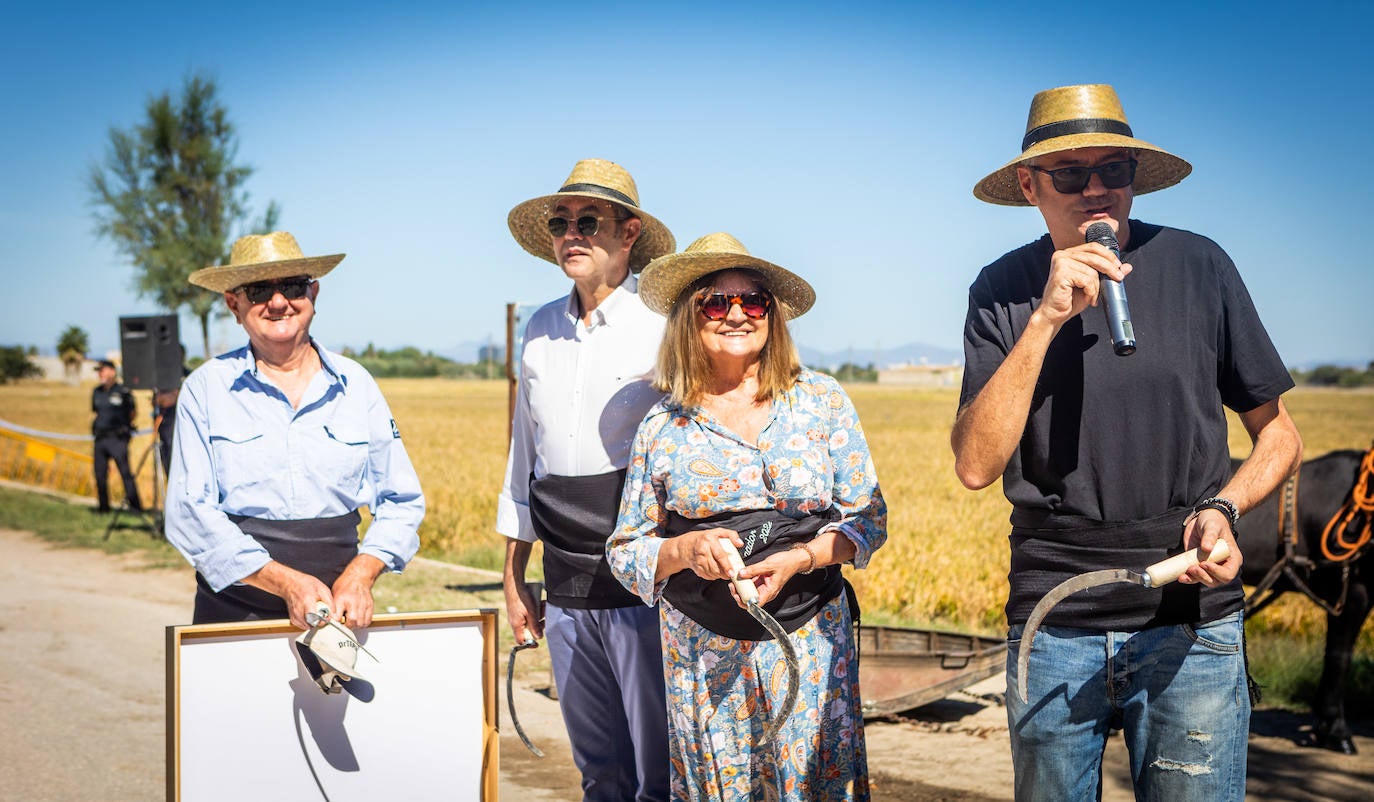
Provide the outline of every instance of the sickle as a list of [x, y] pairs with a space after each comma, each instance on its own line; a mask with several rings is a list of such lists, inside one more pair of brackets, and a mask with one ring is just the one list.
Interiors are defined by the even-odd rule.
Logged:
[[[543, 751], [531, 742], [520, 723], [516, 710], [514, 699], [514, 680], [515, 658], [518, 652], [526, 649], [537, 648], [538, 642], [532, 636], [529, 629], [525, 629], [525, 639], [515, 644], [510, 652], [508, 660], [506, 695], [509, 715], [517, 734], [529, 751], [537, 757], [544, 757]], [[528, 582], [526, 586], [534, 600], [539, 621], [542, 623], [544, 619], [543, 600], [543, 582]]]
[[788, 672], [788, 684], [784, 699], [773, 720], [766, 725], [758, 746], [772, 742], [794, 709], [799, 691], [799, 669], [796, 654], [788, 634], [772, 615], [758, 604], [758, 590], [750, 579], [740, 579], [738, 575], [745, 567], [738, 550], [728, 538], [720, 538], [719, 542], [724, 550], [732, 568], [732, 580], [737, 592], [746, 603], [746, 610], [778, 641]]
[[508, 663], [506, 696], [511, 720], [518, 735], [526, 747], [537, 757], [544, 757], [542, 750], [533, 744], [520, 723], [516, 710], [513, 694], [515, 658], [518, 652], [525, 649], [537, 647], [537, 641], [531, 638], [523, 642], [515, 644], [510, 652]]
[[1203, 561], [1216, 563], [1224, 560], [1231, 554], [1226, 541], [1218, 539], [1209, 554], [1204, 555], [1200, 547], [1165, 559], [1150, 566], [1142, 573], [1124, 569], [1113, 569], [1088, 572], [1065, 580], [1044, 596], [1033, 609], [1025, 625], [1017, 656], [1017, 690], [1022, 703], [1026, 703], [1028, 692], [1028, 676], [1032, 642], [1043, 620], [1057, 603], [1072, 594], [1088, 588], [1119, 582], [1139, 585], [1148, 588], [1160, 587], [1176, 580], [1189, 568]]

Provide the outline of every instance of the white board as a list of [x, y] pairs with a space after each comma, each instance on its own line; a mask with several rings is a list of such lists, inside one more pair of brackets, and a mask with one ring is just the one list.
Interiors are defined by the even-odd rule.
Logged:
[[378, 660], [360, 653], [357, 667], [365, 682], [351, 681], [344, 693], [324, 694], [298, 658], [294, 639], [300, 632], [283, 621], [168, 627], [168, 799], [201, 802], [286, 800], [344, 802], [390, 799], [494, 800], [496, 796], [496, 615], [493, 610], [379, 615], [359, 640]]

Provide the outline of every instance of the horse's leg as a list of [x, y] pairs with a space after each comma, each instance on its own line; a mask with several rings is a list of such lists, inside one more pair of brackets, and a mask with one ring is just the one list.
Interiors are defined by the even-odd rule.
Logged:
[[1355, 643], [1370, 609], [1370, 592], [1367, 578], [1357, 570], [1352, 577], [1345, 605], [1340, 616], [1327, 616], [1328, 627], [1323, 669], [1313, 706], [1316, 721], [1313, 732], [1314, 745], [1353, 756], [1357, 751], [1344, 715], [1343, 703], [1346, 679], [1349, 673]]

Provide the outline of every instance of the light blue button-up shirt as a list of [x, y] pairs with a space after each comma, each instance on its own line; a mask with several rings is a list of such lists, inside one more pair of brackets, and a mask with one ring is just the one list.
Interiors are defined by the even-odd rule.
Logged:
[[187, 377], [180, 391], [166, 501], [166, 535], [216, 592], [261, 569], [271, 559], [267, 551], [227, 517], [235, 514], [273, 520], [295, 520], [342, 516], [366, 504], [374, 516], [358, 551], [381, 560], [391, 571], [400, 572], [420, 547], [417, 530], [426, 510], [420, 485], [388, 406], [373, 378], [356, 361], [330, 353], [312, 340], [323, 367], [311, 381], [297, 410], [258, 367], [248, 345], [210, 360]]

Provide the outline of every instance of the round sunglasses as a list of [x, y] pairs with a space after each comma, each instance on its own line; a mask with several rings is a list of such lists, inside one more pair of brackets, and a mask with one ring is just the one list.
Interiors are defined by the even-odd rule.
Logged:
[[1055, 169], [1047, 169], [1029, 164], [1031, 170], [1048, 174], [1056, 191], [1062, 194], [1078, 194], [1085, 190], [1094, 174], [1099, 176], [1104, 187], [1108, 189], [1119, 189], [1131, 185], [1134, 179], [1138, 162], [1134, 159], [1111, 162], [1094, 167], [1074, 166]]
[[[600, 222], [604, 220], [622, 221], [629, 218], [623, 217], [601, 217], [589, 215], [577, 217], [575, 222], [576, 230], [583, 236], [589, 237], [594, 235], [598, 232]], [[556, 238], [564, 236], [573, 222], [567, 218], [558, 216], [548, 218], [547, 223], [548, 229], [551, 235]]]
[[732, 307], [736, 304], [740, 305], [742, 311], [748, 319], [755, 320], [764, 318], [770, 310], [773, 300], [771, 294], [763, 290], [740, 293], [704, 293], [698, 297], [698, 306], [703, 316], [710, 320], [716, 321], [725, 319], [729, 314]]

